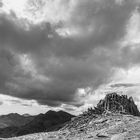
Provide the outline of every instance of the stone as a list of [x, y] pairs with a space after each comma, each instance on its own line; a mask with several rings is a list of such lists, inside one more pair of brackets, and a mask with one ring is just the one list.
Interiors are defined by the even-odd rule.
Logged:
[[96, 107], [93, 108], [95, 109], [91, 109], [91, 107], [88, 111], [90, 112], [89, 115], [92, 111], [92, 113], [99, 114], [107, 113], [107, 114], [111, 113], [115, 113], [128, 114], [136, 116], [140, 116], [140, 113], [132, 97], [128, 98], [127, 95], [120, 95], [116, 93], [109, 93], [111, 94], [107, 94], [105, 98], [102, 100], [100, 100]]

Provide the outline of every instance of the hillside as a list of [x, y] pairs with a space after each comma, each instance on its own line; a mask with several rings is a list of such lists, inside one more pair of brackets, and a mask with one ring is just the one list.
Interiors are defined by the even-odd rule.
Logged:
[[[135, 116], [130, 115], [116, 114], [109, 114], [111, 115], [103, 116], [95, 116], [89, 120], [87, 118], [87, 116], [80, 116], [76, 118], [70, 123], [74, 124], [70, 126], [72, 127], [65, 128], [59, 131], [53, 132], [48, 132], [32, 134], [19, 137], [16, 137], [8, 139], [3, 139], [6, 140], [140, 140], [140, 118]], [[82, 125], [79, 120], [83, 120], [83, 119], [88, 121], [86, 121]], [[77, 127], [75, 122], [80, 122], [78, 123], [80, 124], [77, 123]]]
[[51, 110], [49, 111], [45, 114], [40, 114], [35, 117], [28, 123], [22, 126], [18, 127], [13, 126], [4, 128], [5, 129], [0, 129], [0, 137], [3, 137], [8, 138], [6, 137], [20, 136], [22, 135], [34, 133], [41, 132], [55, 131], [58, 130], [63, 127], [66, 122], [71, 120], [72, 116], [73, 118], [74, 116], [70, 114], [63, 111], [57, 111], [59, 112], [51, 111]]
[[111, 140], [140, 140], [140, 122], [139, 111], [132, 97], [129, 98], [125, 95], [120, 95], [116, 93], [112, 93], [107, 95], [106, 96], [103, 100], [100, 100], [96, 107], [94, 109], [90, 109], [82, 114], [78, 116], [73, 118], [67, 123], [66, 123], [64, 127], [58, 131], [52, 132], [48, 132], [32, 134], [19, 137], [15, 137], [8, 140], [61, 140]]
[[50, 131], [54, 131], [58, 130], [63, 127], [65, 122], [70, 121], [73, 116], [74, 118], [74, 116], [70, 114], [63, 111], [59, 111], [57, 112], [53, 111], [49, 111], [45, 114], [41, 114], [37, 116], [30, 122], [19, 129], [16, 133], [17, 136], [33, 133], [39, 132]]
[[32, 120], [33, 120], [34, 117], [32, 116], [28, 116], [20, 115], [16, 113], [10, 113], [12, 114], [4, 115], [0, 116], [0, 129], [13, 126], [15, 127], [19, 127], [24, 125], [28, 123]]

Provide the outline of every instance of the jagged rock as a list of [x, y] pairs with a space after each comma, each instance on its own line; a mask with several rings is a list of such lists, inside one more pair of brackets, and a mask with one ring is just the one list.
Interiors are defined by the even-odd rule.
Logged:
[[[88, 133], [93, 137], [96, 139], [107, 139], [112, 138], [112, 136], [112, 135], [120, 133], [121, 134], [129, 133], [127, 128], [130, 127], [131, 129], [131, 122], [135, 120], [131, 118], [140, 118], [135, 116], [140, 116], [139, 110], [138, 109], [134, 102], [133, 98], [131, 97], [129, 98], [125, 95], [120, 95], [116, 93], [110, 93], [112, 94], [107, 94], [104, 99], [99, 101], [99, 102], [95, 108], [90, 108], [85, 112], [76, 117], [72, 118], [70, 122], [66, 125], [59, 131], [63, 131], [67, 130], [69, 132], [68, 136], [70, 137], [77, 136], [83, 135], [81, 134], [87, 135]], [[89, 133], [90, 130], [91, 130], [91, 128], [93, 133]], [[115, 140], [116, 137], [113, 137], [114, 140]], [[127, 114], [128, 115], [123, 115], [123, 114]], [[127, 125], [130, 124], [130, 126]]]
[[[132, 97], [128, 98], [127, 95], [120, 95], [116, 93], [109, 93], [111, 94], [107, 94], [105, 98], [103, 99], [105, 100], [100, 100], [96, 107], [92, 110], [92, 112], [98, 114], [107, 113], [111, 112], [116, 113], [129, 114], [137, 116], [140, 116], [140, 113]], [[91, 109], [89, 109], [90, 111], [91, 113]]]

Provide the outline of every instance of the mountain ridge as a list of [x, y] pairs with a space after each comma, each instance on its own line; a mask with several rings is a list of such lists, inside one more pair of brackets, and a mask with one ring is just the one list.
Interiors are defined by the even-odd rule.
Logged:
[[2, 127], [0, 130], [0, 137], [5, 137], [5, 138], [9, 137], [18, 136], [34, 133], [48, 131], [54, 131], [58, 130], [64, 126], [66, 122], [71, 120], [72, 116], [73, 118], [74, 116], [66, 112], [62, 111], [58, 111], [58, 112], [50, 110], [51, 111], [49, 111], [44, 114], [41, 113], [41, 114], [35, 116], [31, 121], [24, 125], [19, 127], [13, 126], [7, 127], [3, 129]]
[[15, 127], [19, 127], [26, 124], [27, 123], [31, 121], [34, 117], [32, 116], [24, 116], [17, 113], [12, 113], [5, 115], [1, 115], [0, 118], [0, 128], [4, 128], [14, 126]]

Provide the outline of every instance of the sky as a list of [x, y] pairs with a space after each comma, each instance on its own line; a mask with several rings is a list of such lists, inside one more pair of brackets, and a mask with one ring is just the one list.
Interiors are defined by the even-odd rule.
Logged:
[[120, 94], [126, 94], [133, 97], [140, 110], [140, 36], [140, 0], [55, 0], [0, 0], [0, 114], [7, 114], [13, 112], [23, 114], [27, 113], [32, 114], [44, 113], [51, 109], [56, 110], [64, 110], [74, 114], [78, 114], [84, 111], [89, 107], [92, 107], [96, 105], [100, 99], [104, 98], [107, 93], [116, 91]]

